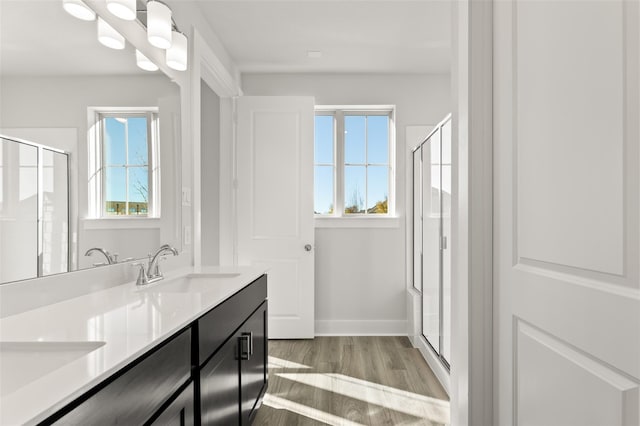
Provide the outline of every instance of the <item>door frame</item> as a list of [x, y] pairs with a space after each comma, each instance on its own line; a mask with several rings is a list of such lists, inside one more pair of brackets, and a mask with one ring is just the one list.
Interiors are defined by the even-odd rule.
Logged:
[[[192, 150], [190, 154], [192, 170], [183, 171], [182, 180], [191, 179], [193, 191], [191, 196], [183, 194], [183, 217], [190, 203], [193, 207], [192, 227], [193, 259], [193, 266], [198, 267], [202, 266], [202, 246], [201, 233], [202, 227], [201, 142], [201, 124], [202, 120], [201, 101], [201, 84], [206, 83], [220, 99], [220, 200], [226, 201], [220, 203], [220, 234], [219, 249], [221, 265], [237, 265], [237, 254], [235, 229], [236, 203], [234, 185], [234, 180], [236, 165], [235, 146], [236, 148], [234, 106], [236, 97], [243, 95], [238, 81], [229, 71], [222, 61], [198, 31], [193, 27], [192, 40], [193, 50], [191, 70], [188, 89], [191, 94], [188, 114], [190, 118], [192, 141]], [[187, 230], [183, 228], [183, 238], [187, 240]]]
[[493, 0], [463, 0], [452, 3], [453, 52], [452, 69], [453, 127], [453, 151], [453, 187], [458, 189], [452, 200], [452, 282], [456, 283], [452, 288], [452, 328], [451, 393], [451, 425], [494, 424], [494, 382], [493, 243], [493, 63]]

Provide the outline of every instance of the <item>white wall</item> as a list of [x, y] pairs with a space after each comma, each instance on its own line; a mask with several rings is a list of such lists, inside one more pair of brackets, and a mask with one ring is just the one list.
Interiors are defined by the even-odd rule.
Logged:
[[381, 75], [359, 74], [242, 74], [243, 90], [246, 95], [305, 95], [314, 96], [317, 105], [372, 105], [391, 104], [396, 105], [397, 170], [396, 209], [400, 219], [397, 228], [316, 228], [316, 262], [315, 266], [316, 334], [406, 334], [406, 288], [405, 183], [405, 127], [411, 125], [432, 125], [438, 123], [451, 109], [450, 79], [448, 75]]

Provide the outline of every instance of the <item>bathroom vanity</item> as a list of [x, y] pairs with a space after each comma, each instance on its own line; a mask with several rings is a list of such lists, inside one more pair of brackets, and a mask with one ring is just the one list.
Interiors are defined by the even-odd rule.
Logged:
[[182, 271], [144, 288], [128, 283], [0, 319], [0, 360], [2, 377], [0, 381], [0, 424], [79, 424], [246, 425], [251, 423], [267, 387], [267, 276], [260, 270], [253, 268], [203, 268], [197, 271]]

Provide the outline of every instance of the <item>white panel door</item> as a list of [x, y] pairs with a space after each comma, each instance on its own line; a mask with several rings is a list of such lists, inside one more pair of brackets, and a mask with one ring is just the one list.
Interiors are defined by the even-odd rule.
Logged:
[[313, 177], [314, 99], [310, 97], [240, 97], [237, 104], [238, 258], [239, 264], [264, 266], [268, 268], [269, 332], [270, 338], [314, 338], [314, 272]]
[[494, 2], [494, 262], [497, 357], [497, 423], [504, 425], [640, 425], [640, 297], [639, 124], [640, 120], [639, 17], [638, 1], [533, 1], [511, 0]]

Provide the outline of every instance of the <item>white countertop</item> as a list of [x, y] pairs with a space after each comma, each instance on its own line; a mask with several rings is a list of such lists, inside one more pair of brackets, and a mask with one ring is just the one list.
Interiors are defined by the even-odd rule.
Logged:
[[[64, 360], [57, 363], [45, 353], [22, 357], [0, 352], [0, 370], [15, 377], [4, 382], [0, 376], [0, 425], [33, 424], [41, 421], [187, 325], [265, 273], [264, 269], [245, 267], [207, 267], [177, 271], [167, 275], [165, 279], [141, 289], [131, 282], [0, 319], [0, 342], [80, 342], [78, 346], [83, 347], [89, 342], [105, 342], [94, 344], [96, 348], [87, 353], [78, 352], [65, 354], [73, 361]], [[208, 277], [212, 285], [196, 285], [193, 291], [176, 290], [175, 279], [193, 273], [200, 274], [240, 274], [235, 276]], [[38, 355], [49, 362], [38, 363]]]

